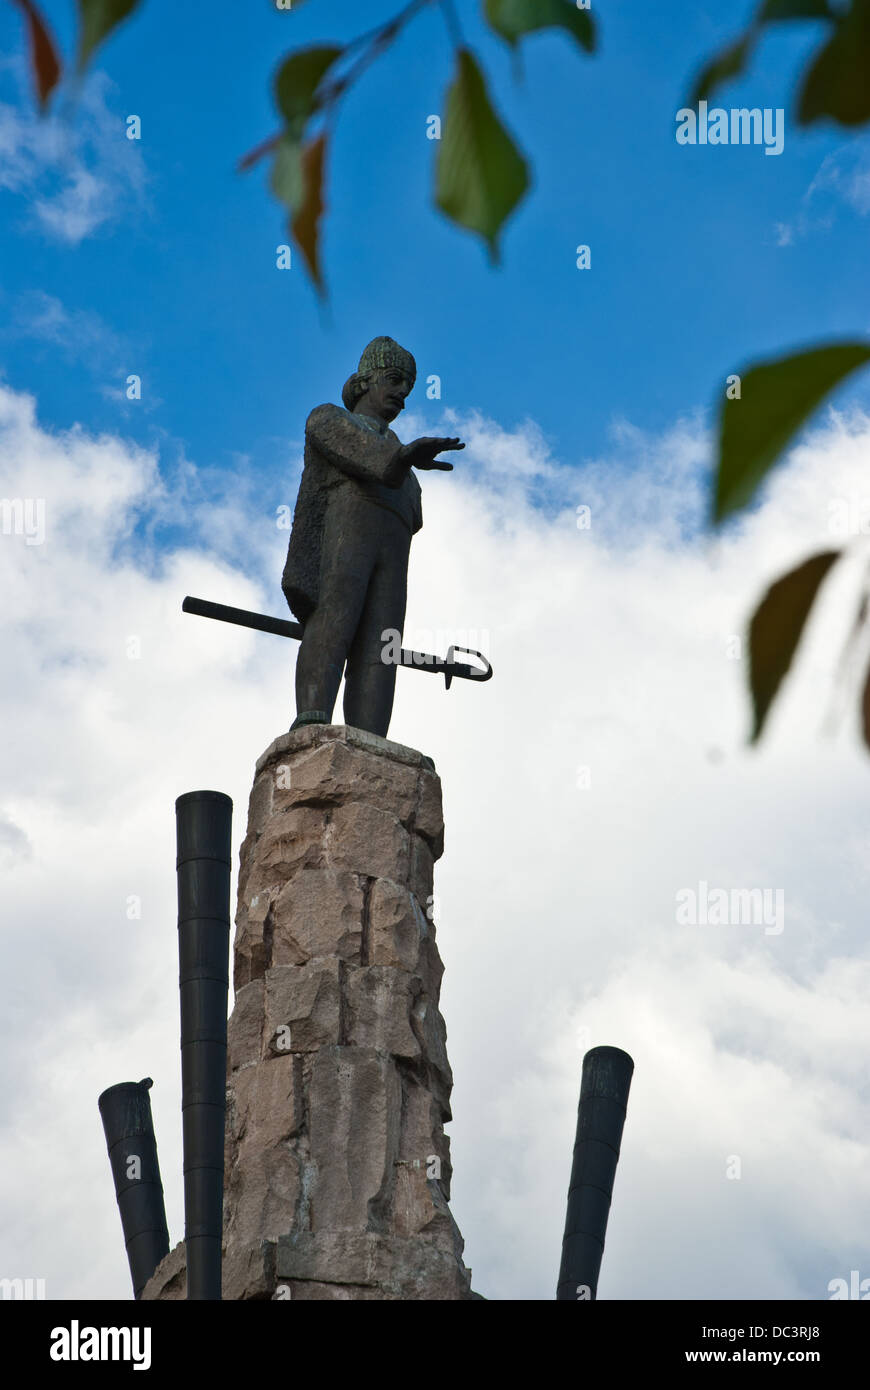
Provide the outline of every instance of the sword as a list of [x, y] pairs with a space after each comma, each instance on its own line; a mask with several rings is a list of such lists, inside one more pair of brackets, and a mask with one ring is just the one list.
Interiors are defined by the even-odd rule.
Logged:
[[[406, 649], [401, 649], [401, 664], [415, 670], [432, 672], [445, 675], [445, 688], [449, 690], [452, 680], [456, 678], [482, 682], [490, 679], [493, 673], [492, 666], [484, 655], [477, 650], [450, 644], [446, 658]], [[301, 639], [304, 629], [302, 624], [187, 596], [181, 605], [184, 612], [238, 625], [288, 638]], [[483, 669], [454, 659], [457, 651], [475, 657], [483, 664]]]

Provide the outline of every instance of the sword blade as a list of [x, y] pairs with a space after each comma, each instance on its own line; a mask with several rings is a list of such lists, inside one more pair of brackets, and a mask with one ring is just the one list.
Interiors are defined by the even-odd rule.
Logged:
[[[297, 640], [302, 638], [304, 629], [302, 624], [208, 601], [186, 595], [181, 608], [185, 612]], [[444, 675], [448, 685], [453, 678], [484, 681], [492, 677], [492, 666], [482, 654], [471, 649], [456, 648], [478, 657], [485, 664], [483, 669], [453, 660], [411, 650], [401, 650], [401, 665], [410, 669]]]

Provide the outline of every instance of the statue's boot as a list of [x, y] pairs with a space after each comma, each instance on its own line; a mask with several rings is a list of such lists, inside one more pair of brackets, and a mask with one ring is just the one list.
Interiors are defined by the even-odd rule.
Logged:
[[291, 725], [290, 732], [302, 726], [313, 724], [328, 724], [330, 721], [329, 715], [323, 710], [310, 710], [299, 713]]

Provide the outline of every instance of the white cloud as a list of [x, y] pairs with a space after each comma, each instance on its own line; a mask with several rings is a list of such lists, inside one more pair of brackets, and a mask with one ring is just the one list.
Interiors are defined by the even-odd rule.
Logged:
[[840, 198], [861, 215], [870, 214], [870, 140], [858, 138], [825, 157], [807, 192], [807, 200], [821, 194], [828, 194]]
[[15, 336], [31, 338], [60, 349], [65, 358], [82, 362], [94, 372], [120, 371], [125, 351], [118, 336], [100, 316], [93, 311], [67, 307], [59, 298], [39, 289], [22, 293], [13, 303], [9, 330]]
[[28, 215], [50, 237], [75, 246], [121, 216], [131, 202], [140, 209], [143, 205], [146, 177], [139, 143], [126, 138], [125, 114], [110, 109], [112, 85], [104, 73], [93, 72], [67, 109], [41, 116], [24, 97], [17, 106], [0, 102], [0, 189], [26, 198]]
[[870, 139], [858, 136], [825, 157], [803, 196], [799, 210], [791, 223], [777, 223], [774, 228], [777, 246], [789, 246], [796, 240], [818, 230], [828, 230], [834, 223], [838, 206], [844, 204], [860, 216], [870, 215]]
[[[488, 630], [495, 678], [482, 687], [400, 672], [391, 736], [433, 755], [444, 783], [446, 852], [436, 871], [445, 1015], [454, 1074], [453, 1203], [477, 1289], [493, 1299], [554, 1297], [581, 1067], [578, 1029], [632, 1053], [636, 1067], [600, 1290], [606, 1298], [825, 1298], [828, 1282], [867, 1261], [859, 1235], [870, 1219], [865, 922], [870, 856], [865, 820], [867, 766], [853, 728], [832, 745], [817, 739], [830, 671], [850, 620], [861, 560], [832, 571], [764, 747], [747, 754], [744, 669], [726, 650], [765, 584], [814, 548], [830, 545], [829, 499], [863, 497], [870, 420], [830, 414], [774, 478], [760, 509], [713, 542], [698, 532], [706, 505], [703, 431], [688, 419], [657, 440], [622, 422], [607, 458], [558, 458], [531, 421], [512, 433], [483, 418], [445, 414], [444, 420], [404, 419], [401, 434], [457, 431], [470, 441], [452, 473], [423, 476], [425, 528], [414, 541], [405, 645], [423, 628]], [[0, 535], [0, 568], [7, 600], [0, 696], [6, 740], [0, 819], [8, 978], [3, 1044], [6, 1125], [0, 1138], [5, 1274], [48, 1278], [48, 1297], [129, 1297], [129, 1280], [96, 1101], [105, 1086], [149, 1075], [172, 1241], [182, 1236], [174, 873], [174, 797], [202, 785], [233, 795], [237, 853], [256, 756], [291, 722], [293, 648], [277, 639], [181, 615], [185, 592], [278, 614], [286, 534], [259, 501], [254, 476], [218, 481], [183, 459], [172, 471], [122, 439], [42, 429], [29, 398], [0, 387], [0, 461], [7, 495], [46, 499], [46, 544]], [[786, 929], [678, 926], [674, 894], [702, 880], [727, 886], [784, 888]], [[592, 507], [592, 529], [577, 530], [576, 505]], [[142, 920], [126, 920], [127, 897], [142, 897]], [[166, 525], [183, 538], [167, 551], [157, 543]], [[742, 1158], [740, 1181], [725, 1178], [729, 1154]], [[128, 636], [141, 638], [141, 659], [127, 658]], [[577, 766], [590, 768], [590, 789], [578, 787]]]

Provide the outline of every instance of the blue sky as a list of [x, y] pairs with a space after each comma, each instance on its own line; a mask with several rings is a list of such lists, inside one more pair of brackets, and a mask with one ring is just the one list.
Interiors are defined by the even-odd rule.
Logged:
[[[124, 183], [119, 164], [141, 160], [137, 194], [126, 188], [108, 220], [76, 244], [65, 242], [28, 213], [26, 194], [2, 198], [4, 334], [12, 334], [33, 292], [57, 297], [71, 314], [96, 315], [105, 327], [107, 350], [67, 348], [19, 335], [6, 359], [9, 384], [37, 390], [46, 423], [122, 430], [145, 443], [159, 437], [202, 465], [235, 470], [246, 455], [266, 505], [285, 499], [285, 440], [299, 440], [306, 412], [320, 399], [335, 399], [365, 340], [383, 330], [407, 343], [417, 355], [421, 377], [441, 375], [444, 405], [485, 410], [509, 426], [532, 416], [569, 463], [601, 453], [615, 417], [657, 431], [683, 413], [709, 409], [726, 374], [754, 358], [822, 338], [861, 334], [866, 326], [866, 218], [831, 189], [813, 195], [808, 226], [783, 246], [777, 228], [799, 222], [806, 194], [825, 158], [855, 143], [836, 130], [799, 132], [791, 122], [790, 92], [815, 37], [814, 26], [784, 26], [763, 41], [746, 80], [722, 89], [722, 104], [787, 108], [785, 152], [767, 157], [760, 147], [679, 147], [674, 122], [700, 62], [737, 33], [752, 6], [599, 7], [600, 53], [589, 59], [562, 34], [538, 34], [523, 45], [524, 80], [517, 85], [508, 47], [485, 33], [476, 6], [462, 6], [467, 39], [484, 59], [500, 111], [533, 164], [535, 188], [505, 229], [502, 268], [491, 269], [479, 240], [450, 226], [430, 205], [436, 144], [425, 138], [426, 116], [441, 111], [450, 69], [448, 38], [440, 13], [423, 13], [345, 100], [330, 161], [324, 252], [331, 302], [322, 310], [302, 270], [277, 271], [274, 247], [284, 239], [282, 212], [266, 187], [266, 164], [239, 176], [235, 160], [275, 129], [269, 82], [279, 60], [292, 46], [350, 37], [394, 12], [389, 2], [360, 7], [337, 0], [312, 0], [294, 13], [272, 13], [266, 1], [247, 7], [244, 26], [177, 9], [168, 34], [165, 8], [151, 0], [103, 49], [97, 65], [110, 75], [99, 144], [118, 138], [110, 180]], [[104, 397], [133, 370], [144, 379], [141, 405]], [[9, 64], [2, 73], [1, 99], [20, 101], [19, 72]], [[143, 118], [142, 146], [125, 141], [123, 118], [132, 111]], [[577, 271], [573, 249], [581, 242], [592, 247], [592, 270]], [[52, 16], [69, 51], [68, 5]], [[39, 187], [51, 194], [51, 172]]]
[[[447, 846], [434, 880], [453, 1091], [451, 1202], [477, 1289], [490, 1298], [551, 1299], [555, 1291], [583, 1052], [598, 1043], [625, 1047], [637, 1063], [600, 1287], [603, 1298], [827, 1298], [830, 1281], [867, 1267], [870, 1228], [867, 764], [850, 691], [835, 741], [817, 738], [863, 575], [870, 524], [870, 375], [858, 376], [818, 418], [750, 513], [715, 539], [705, 533], [713, 403], [741, 364], [819, 340], [867, 335], [868, 139], [792, 126], [790, 92], [817, 36], [810, 26], [785, 26], [763, 41], [746, 79], [721, 91], [722, 106], [787, 107], [785, 149], [677, 146], [675, 120], [701, 62], [738, 33], [752, 6], [596, 4], [602, 51], [590, 59], [558, 34], [529, 39], [518, 86], [509, 53], [463, 4], [463, 26], [486, 66], [497, 107], [534, 166], [535, 187], [502, 236], [503, 266], [430, 207], [436, 146], [424, 134], [451, 77], [443, 20], [425, 12], [345, 102], [331, 159], [323, 257], [331, 295], [324, 309], [301, 269], [275, 269], [286, 227], [262, 167], [239, 176], [236, 160], [274, 130], [270, 76], [291, 47], [353, 36], [399, 6], [310, 0], [295, 13], [150, 1], [108, 42], [77, 101], [63, 91], [53, 121], [39, 122], [24, 77], [19, 19], [0, 1], [0, 472], [2, 497], [46, 501], [45, 543], [11, 531], [0, 536], [0, 584], [5, 600], [0, 722], [7, 731], [0, 808], [7, 988], [0, 1024], [2, 1075], [0, 1276], [48, 1277], [48, 1297], [129, 1298], [129, 1280], [95, 1102], [105, 1086], [149, 1074], [172, 1242], [183, 1232], [173, 798], [198, 786], [231, 794], [237, 856], [255, 759], [290, 724], [294, 644], [181, 615], [184, 593], [281, 614], [286, 541], [275, 508], [295, 502], [307, 412], [338, 394], [369, 338], [386, 332], [416, 353], [419, 380], [398, 434], [458, 433], [469, 441], [453, 472], [423, 478], [425, 528], [413, 541], [404, 646], [441, 650], [471, 628], [496, 672], [487, 685], [441, 684], [400, 671], [390, 737], [432, 755], [443, 781]], [[748, 753], [744, 624], [764, 587], [814, 549], [828, 548], [844, 508], [857, 551], [831, 572], [760, 748]], [[784, 930], [681, 923], [674, 903], [701, 884], [784, 894]], [[71, 3], [44, 5], [69, 53]], [[142, 141], [125, 139], [126, 115], [142, 117]], [[128, 374], [142, 376], [142, 401], [124, 398]], [[575, 269], [577, 244], [592, 246], [592, 269]], [[426, 401], [428, 375], [442, 377], [442, 401]], [[740, 1183], [725, 1172], [731, 1155], [744, 1160]], [[577, 505], [591, 506], [592, 528], [577, 527]]]

